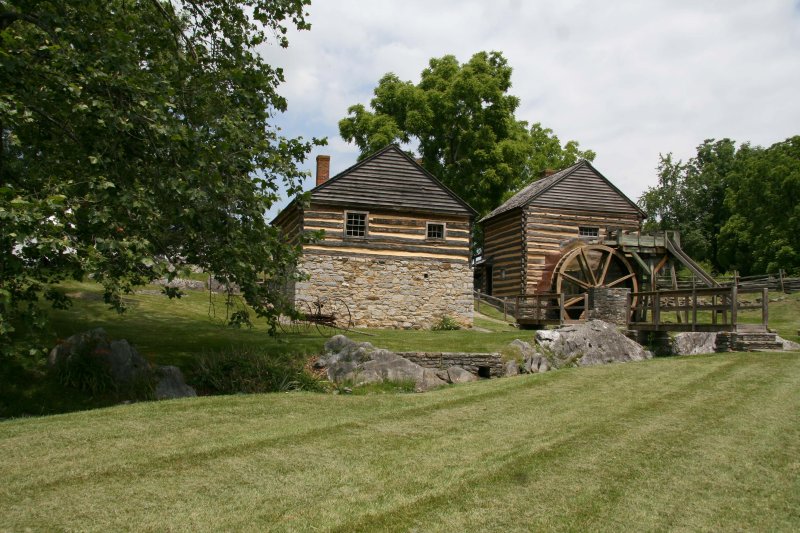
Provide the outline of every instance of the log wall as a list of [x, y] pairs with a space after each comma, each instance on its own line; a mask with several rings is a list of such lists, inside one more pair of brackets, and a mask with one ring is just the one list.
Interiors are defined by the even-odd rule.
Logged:
[[[527, 295], [550, 291], [551, 273], [564, 251], [565, 246], [579, 239], [584, 239], [592, 242], [604, 239], [608, 229], [638, 230], [640, 226], [640, 218], [634, 213], [629, 213], [590, 211], [580, 211], [572, 209], [559, 209], [529, 205], [525, 208], [524, 217], [525, 249], [523, 254], [524, 286], [522, 292]], [[594, 238], [588, 237], [580, 237], [579, 227], [595, 227], [599, 229], [599, 236]]]
[[484, 245], [483, 256], [492, 269], [492, 296], [518, 296], [523, 289], [523, 280], [522, 257], [524, 251], [523, 238], [522, 213], [520, 209], [515, 209], [489, 220], [484, 227]]

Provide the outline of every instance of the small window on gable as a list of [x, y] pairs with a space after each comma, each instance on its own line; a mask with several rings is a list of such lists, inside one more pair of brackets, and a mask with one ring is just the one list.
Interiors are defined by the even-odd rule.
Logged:
[[367, 233], [367, 213], [357, 212], [346, 212], [345, 229], [345, 237], [366, 237]]
[[599, 227], [579, 227], [579, 236], [584, 237], [599, 237]]
[[445, 240], [445, 224], [439, 223], [427, 222], [427, 231], [426, 235], [429, 240]]

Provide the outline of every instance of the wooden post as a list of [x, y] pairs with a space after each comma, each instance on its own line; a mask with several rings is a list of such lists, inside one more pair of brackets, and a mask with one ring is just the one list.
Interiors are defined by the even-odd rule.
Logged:
[[786, 293], [784, 282], [784, 273], [783, 269], [779, 269], [779, 273], [780, 289], [782, 292]]
[[659, 329], [660, 315], [660, 294], [657, 292], [655, 292], [653, 300], [653, 319], [655, 331]]
[[564, 315], [565, 315], [564, 303], [565, 303], [564, 293], [563, 292], [559, 294], [559, 310], [560, 322], [562, 325], [565, 319]]
[[691, 329], [693, 332], [696, 331], [697, 319], [697, 296], [696, 289], [694, 286], [692, 289], [692, 327]]
[[734, 328], [737, 324], [738, 298], [738, 286], [734, 285], [731, 289], [731, 324]]
[[762, 324], [766, 329], [768, 325], [768, 302], [769, 304], [768, 288], [762, 288]]
[[717, 324], [717, 312], [716, 308], [717, 302], [717, 296], [716, 294], [712, 296], [712, 324], [715, 325]]
[[589, 319], [589, 297], [588, 292], [584, 293], [584, 297], [583, 302], [585, 321]]
[[479, 292], [476, 293], [477, 299], [477, 310], [480, 314], [481, 310], [481, 293]]
[[503, 300], [503, 309], [504, 321], [507, 321], [507, 301], [508, 297], [506, 295]]
[[630, 292], [629, 291], [626, 295], [626, 324], [629, 325], [631, 321], [632, 315], [632, 296]]
[[734, 270], [734, 276], [733, 285], [738, 288], [739, 284], [739, 274], [738, 270]]

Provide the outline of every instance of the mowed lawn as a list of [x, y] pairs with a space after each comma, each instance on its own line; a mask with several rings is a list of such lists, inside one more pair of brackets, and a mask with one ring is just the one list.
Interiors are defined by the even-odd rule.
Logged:
[[431, 531], [631, 530], [800, 531], [800, 353], [738, 353], [661, 359], [478, 382], [421, 394], [355, 396], [296, 393], [204, 398], [141, 404], [40, 418], [9, 420], [0, 425], [0, 530], [189, 531], [249, 530], [272, 531]]

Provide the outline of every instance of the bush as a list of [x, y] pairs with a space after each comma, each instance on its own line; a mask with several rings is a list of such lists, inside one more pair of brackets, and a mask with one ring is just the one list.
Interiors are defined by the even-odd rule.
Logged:
[[199, 390], [208, 394], [228, 394], [277, 392], [293, 390], [320, 390], [320, 385], [316, 378], [307, 373], [299, 364], [290, 362], [277, 360], [271, 355], [251, 349], [242, 347], [224, 351], [204, 353], [198, 360], [193, 375], [193, 383]]
[[440, 319], [431, 329], [434, 331], [444, 331], [459, 330], [461, 329], [461, 325], [448, 315], [443, 315]]

